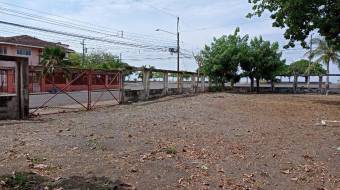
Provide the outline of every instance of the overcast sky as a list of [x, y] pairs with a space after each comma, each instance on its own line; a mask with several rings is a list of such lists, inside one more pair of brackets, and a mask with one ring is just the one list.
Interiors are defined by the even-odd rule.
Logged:
[[[197, 52], [206, 44], [211, 43], [213, 37], [218, 37], [232, 33], [238, 25], [241, 29], [241, 33], [256, 36], [262, 35], [267, 40], [274, 41], [278, 41], [282, 47], [286, 42], [282, 35], [284, 31], [270, 26], [272, 22], [267, 15], [260, 18], [248, 19], [244, 16], [252, 9], [247, 0], [156, 0], [57, 0], [53, 1], [39, 0], [21, 1], [23, 0], [0, 0], [0, 2], [13, 4], [19, 6], [42, 11], [86, 22], [96, 26], [104, 26], [107, 28], [112, 28], [113, 33], [117, 34], [117, 30], [123, 30], [126, 36], [143, 34], [148, 35], [161, 40], [152, 40], [152, 44], [164, 45], [163, 40], [175, 42], [176, 36], [169, 34], [154, 31], [158, 28], [172, 32], [176, 32], [176, 15], [180, 16], [181, 45], [187, 50]], [[170, 60], [127, 61], [135, 66], [148, 65], [152, 65], [158, 68], [169, 69], [176, 69], [176, 59], [168, 59]], [[147, 52], [135, 49], [122, 49], [107, 50], [117, 54], [122, 51], [123, 60], [133, 59], [137, 58], [142, 59], [151, 55], [155, 56], [154, 52]], [[298, 46], [296, 50], [286, 50], [283, 52], [288, 64], [303, 57], [305, 51]], [[43, 26], [44, 24], [7, 15], [0, 12], [0, 20], [3, 20], [38, 26]], [[196, 70], [196, 65], [192, 59], [184, 59], [181, 63], [181, 69], [186, 70]], [[65, 39], [60, 39], [61, 42], [70, 44], [75, 49], [79, 51], [81, 47], [77, 41], [68, 41]], [[0, 25], [0, 35], [10, 35], [11, 29]], [[168, 53], [157, 53], [158, 57], [173, 57]], [[339, 70], [332, 64], [332, 73], [339, 73]], [[94, 45], [87, 44], [89, 49], [94, 48], [99, 49]], [[0, 7], [15, 8], [1, 3]], [[141, 36], [141, 41], [152, 38]], [[46, 27], [59, 29], [59, 28], [45, 25]], [[35, 37], [39, 37], [39, 33], [35, 33]], [[40, 38], [48, 39], [46, 36]], [[14, 31], [18, 33], [24, 31]], [[17, 6], [16, 10], [20, 10]]]

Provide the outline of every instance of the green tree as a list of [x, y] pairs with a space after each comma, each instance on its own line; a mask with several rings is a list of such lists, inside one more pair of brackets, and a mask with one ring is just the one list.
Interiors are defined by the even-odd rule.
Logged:
[[41, 65], [43, 66], [43, 75], [49, 75], [54, 73], [57, 67], [59, 67], [61, 68], [66, 66], [69, 65], [69, 62], [65, 60], [66, 54], [63, 48], [57, 47], [48, 47], [44, 49], [41, 59], [40, 64]]
[[290, 65], [289, 66], [290, 73], [293, 75], [301, 76], [302, 75], [306, 77], [306, 83], [307, 81], [308, 75], [319, 76], [326, 74], [327, 72], [322, 66], [320, 63], [314, 62], [311, 63], [307, 60], [302, 59], [293, 63]]
[[[308, 78], [308, 71], [310, 63], [308, 60], [306, 60], [302, 59], [302, 60], [297, 61], [293, 63], [289, 66], [289, 68], [294, 77], [303, 76], [305, 77], [306, 84], [308, 81], [307, 82]], [[311, 72], [310, 73], [311, 75]]]
[[251, 90], [253, 90], [254, 83], [254, 79], [256, 79], [257, 92], [259, 92], [259, 83], [261, 79], [271, 81], [273, 88], [275, 77], [281, 74], [285, 64], [285, 60], [281, 60], [282, 55], [279, 51], [279, 46], [277, 42], [271, 44], [269, 41], [265, 41], [261, 36], [255, 38], [251, 40], [249, 45], [243, 44], [242, 43], [240, 65], [243, 71], [244, 71], [244, 75], [249, 77], [251, 81]]
[[110, 53], [99, 52], [95, 52], [85, 56], [84, 61], [82, 61], [82, 55], [78, 53], [70, 54], [69, 59], [73, 66], [84, 69], [93, 69], [112, 70], [118, 69], [127, 70], [131, 70], [131, 66], [130, 66], [126, 63], [121, 62], [118, 58]]
[[[323, 63], [326, 65], [327, 71], [327, 72], [325, 73], [330, 74], [330, 64], [331, 62], [335, 64], [340, 68], [340, 57], [339, 50], [336, 49], [334, 45], [330, 44], [329, 42], [322, 39], [316, 38], [312, 40], [314, 44], [317, 44], [317, 48], [316, 49], [312, 51], [311, 56], [312, 58], [316, 58], [316, 62]], [[329, 90], [329, 76], [327, 76], [326, 79], [326, 90]]]
[[237, 28], [234, 33], [234, 34], [226, 36], [222, 36], [221, 38], [215, 38], [209, 47], [207, 44], [202, 52], [203, 59], [203, 63], [201, 67], [201, 72], [205, 75], [212, 79], [217, 85], [220, 84], [223, 89], [225, 82], [231, 82], [232, 85], [240, 79], [238, 75], [238, 68], [240, 60], [240, 46], [243, 42], [248, 40], [248, 36], [241, 37], [238, 33], [239, 33], [239, 28]]
[[297, 41], [301, 41], [301, 46], [306, 47], [307, 45], [305, 41], [311, 31], [317, 30], [330, 44], [335, 45], [338, 50], [340, 47], [340, 15], [339, 17], [340, 9], [340, 5], [339, 0], [248, 0], [253, 6], [253, 12], [248, 14], [247, 17], [257, 16], [261, 16], [265, 11], [269, 11], [271, 14], [271, 18], [275, 20], [273, 24], [274, 27], [287, 28], [285, 32], [284, 37], [290, 41], [286, 47], [294, 47], [294, 43]]

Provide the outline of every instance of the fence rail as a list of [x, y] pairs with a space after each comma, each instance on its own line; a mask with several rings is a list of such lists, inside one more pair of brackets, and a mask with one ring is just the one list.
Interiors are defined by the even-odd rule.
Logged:
[[[132, 68], [128, 70], [92, 70], [72, 68], [56, 68], [54, 74], [46, 74], [43, 67], [30, 67], [29, 74], [30, 110], [31, 114], [36, 115], [71, 111], [90, 110], [101, 106], [116, 105], [123, 102], [142, 100], [147, 100], [153, 98], [182, 93], [190, 93], [203, 92], [214, 86], [212, 82], [205, 77], [193, 72], [180, 72], [168, 70], [137, 68]], [[306, 81], [298, 80], [285, 81], [281, 80], [276, 81], [274, 88], [275, 92], [286, 92], [290, 93], [297, 92], [318, 92], [324, 93], [325, 85], [325, 76], [317, 76], [311, 82], [308, 89]], [[7, 94], [15, 94], [15, 73], [14, 68], [0, 68], [0, 95]], [[331, 91], [340, 93], [340, 75], [332, 74], [328, 75], [332, 82], [330, 86]], [[241, 81], [235, 85], [235, 88], [244, 91], [249, 91], [250, 87], [250, 82]], [[273, 87], [271, 83], [261, 81], [260, 86], [263, 91], [271, 91]], [[306, 76], [300, 76], [296, 79], [304, 79]], [[135, 76], [134, 80], [130, 80], [132, 75]], [[282, 77], [277, 78], [282, 80]]]

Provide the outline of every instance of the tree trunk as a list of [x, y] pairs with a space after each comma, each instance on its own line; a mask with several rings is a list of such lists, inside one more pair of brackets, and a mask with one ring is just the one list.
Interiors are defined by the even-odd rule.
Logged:
[[254, 92], [254, 77], [250, 77], [251, 82], [250, 89], [251, 92]]
[[256, 78], [256, 90], [258, 94], [260, 91], [260, 79], [258, 78]]
[[225, 81], [222, 81], [221, 84], [221, 91], [225, 91]]
[[273, 80], [271, 80], [271, 91], [274, 92], [275, 90], [275, 85]]
[[305, 76], [305, 83], [308, 83], [308, 76]]
[[229, 82], [231, 82], [231, 88], [233, 89], [235, 85], [235, 81], [233, 79]]
[[297, 90], [298, 76], [296, 75], [294, 75], [293, 88], [294, 93], [298, 92], [297, 91]]
[[327, 64], [327, 69], [326, 84], [326, 93], [327, 95], [330, 87], [329, 73], [330, 75], [330, 65], [328, 61]]

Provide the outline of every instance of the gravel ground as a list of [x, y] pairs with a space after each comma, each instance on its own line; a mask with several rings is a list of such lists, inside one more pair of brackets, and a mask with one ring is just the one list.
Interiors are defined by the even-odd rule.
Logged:
[[107, 177], [113, 180], [119, 180], [141, 190], [168, 189], [253, 189], [284, 190], [288, 189], [307, 190], [327, 190], [340, 189], [340, 126], [323, 126], [319, 124], [323, 119], [332, 120], [340, 120], [340, 96], [296, 95], [275, 95], [269, 94], [255, 95], [216, 93], [187, 97], [168, 97], [160, 100], [98, 109], [94, 111], [43, 116], [25, 122], [15, 121], [0, 121], [0, 175], [7, 175], [15, 171], [33, 172], [55, 179], [62, 177], [80, 176], [85, 178], [92, 177]]

